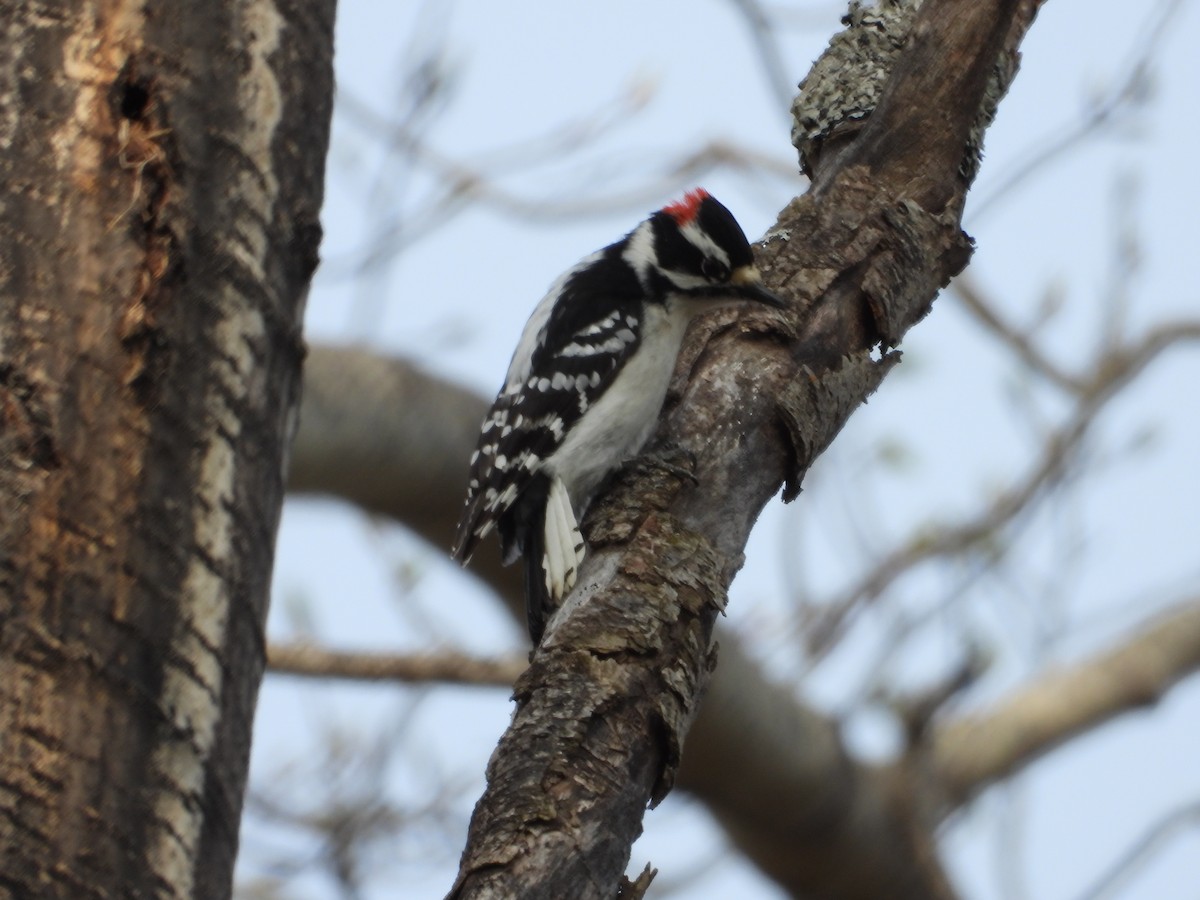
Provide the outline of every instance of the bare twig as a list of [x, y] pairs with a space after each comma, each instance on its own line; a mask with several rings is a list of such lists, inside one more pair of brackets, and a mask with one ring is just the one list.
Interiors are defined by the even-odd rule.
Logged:
[[1097, 100], [1076, 125], [1054, 138], [1036, 141], [1036, 150], [977, 203], [972, 205], [969, 218], [973, 224], [997, 203], [1010, 195], [1014, 188], [1031, 177], [1034, 173], [1062, 157], [1087, 138], [1109, 125], [1120, 111], [1145, 101], [1151, 78], [1150, 71], [1160, 46], [1181, 0], [1164, 0], [1153, 14], [1153, 18], [1131, 61], [1119, 69], [1128, 75]]
[[623, 877], [618, 888], [617, 900], [642, 900], [659, 871], [648, 862], [645, 867], [636, 879], [631, 881]]
[[[276, 833], [283, 831], [305, 835], [298, 849], [293, 840], [268, 850], [261, 870], [293, 879], [307, 873], [322, 873], [339, 886], [341, 897], [359, 897], [371, 862], [385, 845], [389, 859], [404, 858], [435, 866], [445, 863], [450, 845], [461, 831], [462, 783], [444, 773], [440, 756], [416, 752], [413, 746], [421, 742], [413, 723], [421, 704], [419, 692], [409, 692], [387, 718], [379, 732], [366, 738], [356, 727], [345, 730], [327, 724], [317, 744], [276, 767], [247, 797], [247, 811], [256, 822]], [[406, 775], [422, 787], [401, 799], [388, 789], [389, 775], [402, 757]]]
[[560, 194], [548, 197], [528, 197], [505, 189], [492, 174], [435, 154], [431, 149], [423, 154], [421, 162], [441, 184], [433, 198], [409, 213], [404, 221], [385, 224], [372, 239], [370, 246], [348, 258], [336, 259], [326, 265], [333, 273], [325, 277], [354, 277], [367, 274], [477, 204], [491, 208], [513, 219], [538, 223], [573, 221], [632, 210], [641, 211], [659, 201], [664, 194], [682, 185], [690, 185], [718, 167], [738, 171], [766, 172], [781, 179], [796, 179], [794, 168], [783, 156], [774, 156], [722, 139], [714, 139], [692, 152], [671, 157], [656, 171], [649, 172], [640, 183], [621, 189], [606, 185], [602, 192], [572, 194], [565, 201]]
[[1003, 320], [996, 310], [996, 305], [985, 298], [982, 288], [968, 270], [951, 281], [951, 291], [985, 328], [1007, 345], [1029, 369], [1039, 374], [1059, 388], [1070, 393], [1079, 394], [1085, 385], [1079, 378], [1065, 371], [1038, 349], [1029, 334], [1016, 328]]
[[900, 694], [881, 689], [875, 691], [875, 696], [890, 708], [904, 727], [909, 745], [920, 741], [937, 713], [953, 698], [977, 683], [990, 667], [993, 661], [987, 649], [976, 643], [968, 647], [966, 652], [956, 666], [937, 682], [919, 692]]
[[273, 644], [268, 651], [268, 668], [274, 673], [319, 678], [336, 678], [375, 681], [440, 682], [469, 685], [509, 687], [526, 667], [526, 662], [519, 658], [488, 660], [448, 651], [428, 654], [410, 655], [334, 651], [310, 645]]
[[1092, 885], [1080, 895], [1079, 900], [1100, 900], [1104, 898], [1118, 896], [1117, 891], [1131, 880], [1135, 873], [1150, 861], [1151, 857], [1168, 842], [1187, 830], [1200, 827], [1200, 802], [1192, 802], [1173, 811], [1161, 819], [1145, 833]]
[[339, 108], [364, 130], [385, 137], [392, 154], [404, 164], [433, 178], [437, 186], [431, 197], [400, 215], [393, 211], [375, 228], [369, 246], [324, 262], [323, 277], [356, 277], [372, 272], [415, 243], [480, 204], [514, 219], [544, 223], [644, 209], [660, 201], [662, 195], [682, 184], [689, 185], [714, 168], [764, 172], [781, 179], [796, 179], [795, 167], [784, 155], [771, 155], [727, 139], [715, 138], [690, 152], [647, 154], [647, 158], [664, 158], [664, 164], [646, 173], [640, 183], [619, 190], [606, 181], [601, 191], [557, 192], [545, 197], [523, 195], [503, 187], [502, 176], [537, 170], [538, 166], [560, 165], [572, 154], [594, 148], [600, 138], [625, 125], [652, 98], [653, 84], [636, 81], [607, 103], [578, 119], [563, 122], [545, 133], [472, 154], [472, 162], [464, 162], [434, 147], [425, 135], [425, 120], [411, 116], [398, 121], [374, 111], [367, 103], [350, 94], [339, 95]]
[[757, 0], [730, 0], [746, 21], [757, 49], [759, 61], [763, 69], [764, 77], [781, 113], [786, 113], [792, 102], [794, 92], [793, 79], [788, 76], [788, 68], [783, 61], [775, 36], [775, 27], [768, 10]]
[[925, 530], [880, 560], [873, 569], [842, 595], [812, 613], [812, 621], [806, 626], [806, 636], [813, 657], [824, 655], [843, 631], [851, 614], [863, 604], [876, 599], [907, 572], [928, 561], [959, 555], [981, 547], [1026, 512], [1044, 492], [1058, 482], [1104, 406], [1163, 352], [1175, 344], [1200, 340], [1200, 321], [1184, 321], [1159, 326], [1126, 348], [1111, 351], [1092, 364], [1092, 381], [1080, 384], [1080, 396], [1071, 418], [1045, 440], [1041, 455], [1027, 473], [980, 514], [959, 523]]

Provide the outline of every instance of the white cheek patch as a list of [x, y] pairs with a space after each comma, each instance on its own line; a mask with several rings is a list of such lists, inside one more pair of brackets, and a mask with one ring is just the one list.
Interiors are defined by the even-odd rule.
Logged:
[[652, 227], [648, 221], [638, 226], [630, 235], [626, 248], [622, 253], [622, 258], [632, 267], [643, 287], [647, 285], [647, 273], [655, 265], [655, 258]]

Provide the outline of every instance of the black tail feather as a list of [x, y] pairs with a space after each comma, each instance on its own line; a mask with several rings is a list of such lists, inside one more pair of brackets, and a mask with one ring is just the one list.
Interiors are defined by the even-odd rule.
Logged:
[[547, 621], [554, 611], [554, 606], [545, 585], [545, 573], [543, 564], [544, 552], [544, 533], [540, 524], [530, 530], [523, 553], [524, 559], [525, 585], [527, 624], [532, 643], [536, 647], [541, 641]]
[[545, 546], [545, 516], [550, 484], [549, 476], [539, 471], [532, 479], [499, 523], [502, 545], [507, 549], [515, 545], [522, 554], [524, 562], [527, 625], [534, 647], [538, 645], [543, 635], [547, 621], [556, 609], [547, 589], [544, 566]]

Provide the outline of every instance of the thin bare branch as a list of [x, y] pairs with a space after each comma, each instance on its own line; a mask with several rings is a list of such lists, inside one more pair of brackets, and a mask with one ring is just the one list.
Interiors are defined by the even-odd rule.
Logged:
[[664, 194], [683, 184], [689, 186], [715, 168], [764, 173], [779, 179], [796, 180], [795, 168], [785, 156], [769, 154], [726, 138], [714, 138], [697, 148], [670, 154], [643, 154], [644, 158], [663, 158], [663, 164], [646, 170], [639, 182], [622, 189], [605, 182], [603, 190], [558, 191], [541, 197], [518, 193], [503, 186], [503, 176], [534, 171], [540, 166], [560, 165], [573, 154], [593, 149], [599, 139], [627, 124], [653, 97], [654, 85], [644, 80], [629, 83], [617, 96], [585, 115], [562, 123], [544, 133], [476, 153], [468, 163], [435, 147], [426, 135], [426, 117], [411, 114], [397, 120], [376, 111], [369, 104], [349, 93], [339, 94], [339, 110], [362, 129], [385, 140], [390, 150], [389, 164], [400, 164], [433, 179], [435, 186], [428, 197], [400, 214], [393, 208], [374, 231], [368, 246], [323, 262], [322, 278], [355, 278], [374, 272], [407, 248], [445, 226], [467, 210], [485, 205], [513, 219], [544, 223], [644, 209], [658, 202]]
[[1030, 335], [1005, 322], [996, 309], [996, 305], [984, 296], [984, 291], [968, 270], [954, 279], [950, 286], [951, 293], [957, 297], [976, 320], [1003, 343], [1007, 345], [1027, 367], [1064, 391], [1076, 394], [1081, 393], [1085, 385], [1080, 379], [1066, 372], [1036, 347]]
[[844, 630], [850, 617], [859, 607], [880, 597], [892, 584], [921, 564], [977, 550], [986, 544], [992, 550], [997, 546], [993, 538], [1032, 508], [1035, 502], [1060, 480], [1098, 416], [1110, 400], [1164, 352], [1176, 344], [1200, 340], [1200, 322], [1184, 321], [1157, 326], [1128, 348], [1113, 350], [1093, 363], [1091, 381], [1081, 384], [1078, 401], [1070, 419], [1045, 439], [1041, 454], [1026, 473], [979, 514], [959, 522], [926, 529], [880, 560], [863, 578], [828, 604], [813, 611], [805, 633], [811, 654], [818, 658], [828, 651]]
[[1167, 843], [1186, 831], [1200, 828], [1200, 802], [1192, 802], [1173, 811], [1161, 819], [1145, 833], [1091, 886], [1080, 895], [1079, 900], [1098, 900], [1118, 896], [1118, 891], [1130, 882], [1138, 870], [1142, 869]]
[[420, 159], [426, 169], [441, 183], [433, 198], [408, 214], [404, 220], [384, 225], [365, 250], [325, 265], [332, 272], [324, 277], [354, 277], [367, 274], [466, 211], [479, 205], [489, 207], [513, 219], [544, 224], [577, 220], [632, 210], [641, 211], [659, 201], [664, 194], [682, 185], [692, 185], [713, 170], [724, 168], [732, 171], [764, 172], [781, 179], [796, 180], [794, 168], [783, 156], [774, 156], [726, 139], [713, 139], [696, 150], [666, 158], [664, 164], [646, 173], [640, 182], [622, 189], [606, 185], [604, 190], [589, 194], [582, 190], [565, 201], [558, 195], [543, 197], [525, 196], [506, 189], [490, 174], [429, 151]]
[[1182, 0], [1164, 0], [1154, 12], [1145, 34], [1136, 48], [1131, 61], [1119, 68], [1127, 76], [1098, 98], [1075, 125], [1056, 137], [1039, 139], [1029, 157], [1006, 176], [970, 210], [970, 221], [974, 222], [1011, 194], [1013, 190], [1041, 169], [1061, 158], [1089, 137], [1111, 124], [1120, 113], [1145, 101], [1149, 92], [1152, 67], [1159, 47]]
[[433, 682], [500, 687], [510, 687], [527, 665], [523, 658], [487, 660], [450, 651], [413, 655], [335, 651], [307, 644], [272, 644], [268, 651], [268, 666], [272, 673], [327, 679], [335, 678], [372, 681]]
[[792, 82], [776, 41], [774, 24], [769, 11], [757, 0], [729, 0], [746, 20], [757, 49], [758, 57], [767, 85], [777, 102], [782, 114], [790, 107], [794, 94]]

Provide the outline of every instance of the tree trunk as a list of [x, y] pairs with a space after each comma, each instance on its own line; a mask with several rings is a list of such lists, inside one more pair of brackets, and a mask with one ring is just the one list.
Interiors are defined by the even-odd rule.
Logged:
[[0, 2], [0, 626], [0, 898], [224, 897], [229, 895], [255, 701], [264, 661], [264, 622], [287, 444], [294, 422], [303, 352], [300, 319], [306, 286], [316, 264], [323, 169], [330, 115], [333, 0], [49, 3]]

